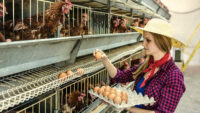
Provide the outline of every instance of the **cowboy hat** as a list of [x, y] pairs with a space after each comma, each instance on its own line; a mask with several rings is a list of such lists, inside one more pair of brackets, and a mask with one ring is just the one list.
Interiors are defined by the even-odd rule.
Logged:
[[142, 34], [143, 34], [143, 31], [145, 31], [158, 34], [165, 36], [172, 39], [172, 45], [175, 47], [181, 48], [185, 46], [184, 43], [177, 39], [172, 36], [173, 33], [171, 25], [167, 22], [161, 19], [155, 18], [154, 18], [150, 20], [149, 21], [144, 28], [138, 27], [130, 27], [136, 30], [138, 32]]

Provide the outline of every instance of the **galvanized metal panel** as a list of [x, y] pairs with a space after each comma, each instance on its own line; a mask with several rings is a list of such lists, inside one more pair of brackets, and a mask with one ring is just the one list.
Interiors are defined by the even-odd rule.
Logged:
[[139, 35], [140, 34], [136, 32], [133, 32], [129, 33], [123, 33], [109, 34], [93, 35], [91, 35], [83, 36], [82, 42], [78, 53], [78, 56], [84, 56], [82, 55], [92, 54], [93, 51], [98, 48], [99, 49], [106, 50], [118, 47], [125, 45], [131, 44], [137, 42], [137, 38]]
[[81, 37], [80, 36], [78, 37], [73, 37], [61, 38], [47, 39], [37, 40], [23, 41], [7, 43], [1, 43], [0, 46], [0, 53], [1, 51], [0, 58], [0, 77], [15, 73], [20, 72], [38, 67], [39, 67], [43, 66], [70, 59], [70, 55], [73, 48], [76, 43]]
[[159, 6], [155, 1], [151, 0], [142, 0], [141, 3], [142, 4], [147, 7], [149, 8], [155, 12], [156, 12], [159, 7]]
[[164, 17], [165, 17], [166, 13], [164, 9], [163, 8], [159, 8], [158, 13], [160, 15]]

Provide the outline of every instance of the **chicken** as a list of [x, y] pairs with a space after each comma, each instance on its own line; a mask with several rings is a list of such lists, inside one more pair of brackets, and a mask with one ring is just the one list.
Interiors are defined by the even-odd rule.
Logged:
[[[0, 16], [1, 18], [4, 14], [8, 14], [8, 13], [5, 6], [4, 5], [0, 3]], [[3, 11], [4, 9], [4, 13]]]
[[[37, 16], [34, 16], [30, 18], [25, 18], [22, 23], [22, 20], [16, 20], [15, 23], [16, 23], [13, 28], [13, 22], [11, 21], [5, 23], [8, 24], [8, 28], [6, 28], [7, 32], [9, 31], [12, 32], [7, 34], [11, 37], [14, 37], [13, 40], [24, 40], [37, 39], [48, 38], [54, 36], [58, 28], [59, 23], [62, 23], [65, 18], [65, 14], [68, 14], [70, 9], [71, 9], [72, 5], [68, 0], [65, 0], [65, 2], [62, 1], [53, 3], [50, 8], [45, 11], [44, 16], [43, 13], [42, 13], [38, 15], [38, 22], [37, 20]], [[30, 23], [30, 19], [31, 21], [31, 26]], [[15, 33], [12, 33], [13, 32]]]
[[68, 97], [67, 102], [66, 104], [62, 106], [61, 113], [70, 113], [74, 110], [78, 111], [82, 109], [84, 107], [85, 103], [84, 99], [86, 98], [83, 98], [87, 95], [78, 91], [74, 91], [76, 92], [72, 92]]
[[[1, 17], [6, 14], [7, 14], [7, 11], [5, 6], [0, 3], [0, 17]], [[0, 42], [8, 42], [10, 40], [6, 40], [3, 34], [0, 32]], [[2, 27], [3, 25], [2, 24], [4, 23], [1, 22]], [[3, 12], [3, 10], [4, 10], [4, 11]]]
[[115, 16], [112, 16], [111, 20], [110, 33], [118, 33], [119, 20], [121, 20], [117, 18], [119, 17]]
[[72, 36], [87, 35], [88, 35], [88, 28], [87, 24], [88, 20], [89, 19], [87, 14], [85, 13], [84, 12], [81, 16], [83, 17], [81, 18], [79, 18], [79, 23], [82, 23], [73, 27], [72, 28], [70, 32], [71, 37]]
[[0, 42], [6, 42], [4, 35], [0, 32]]
[[[87, 105], [88, 105], [92, 103], [96, 97], [93, 96], [88, 93], [88, 91], [92, 88], [93, 90], [94, 86], [94, 85], [90, 84], [88, 82], [84, 82], [83, 81], [82, 86], [86, 86], [84, 87], [82, 87], [82, 91], [83, 91], [82, 93], [78, 91], [75, 91], [71, 93], [71, 94], [67, 96], [67, 102], [63, 105], [62, 105], [61, 109], [61, 113], [71, 113], [75, 111], [79, 111], [83, 109], [87, 103]], [[99, 83], [102, 85], [105, 85], [105, 83], [103, 82]], [[62, 95], [67, 95], [65, 93], [66, 93], [65, 91], [64, 94]], [[65, 96], [63, 98], [63, 100], [65, 100]], [[79, 89], [80, 90], [81, 90], [80, 86]], [[95, 85], [96, 87], [98, 84]], [[86, 84], [88, 85], [83, 85]]]
[[121, 19], [120, 22], [118, 29], [119, 33], [129, 32], [128, 28], [126, 26], [126, 20], [125, 19]]
[[[73, 19], [70, 19], [70, 29], [68, 28], [69, 26], [68, 21], [65, 21], [65, 29], [64, 26], [61, 30], [61, 36], [64, 37], [65, 37], [69, 36], [69, 30], [70, 32], [70, 36], [77, 36], [84, 35], [88, 35], [88, 28], [87, 23], [89, 20], [88, 14], [84, 13], [80, 14], [82, 13], [79, 13], [79, 17], [78, 19], [74, 19], [74, 26], [73, 23]], [[76, 9], [74, 12], [77, 13]]]
[[125, 62], [119, 69], [123, 71], [128, 70], [130, 67], [128, 63], [129, 62]]

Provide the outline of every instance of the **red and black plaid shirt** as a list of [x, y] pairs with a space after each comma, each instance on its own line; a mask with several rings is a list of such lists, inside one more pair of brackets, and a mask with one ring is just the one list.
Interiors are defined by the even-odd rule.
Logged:
[[[154, 98], [156, 102], [153, 106], [145, 106], [143, 107], [144, 109], [153, 110], [156, 112], [154, 113], [173, 113], [175, 110], [177, 106], [180, 99], [185, 91], [185, 88], [183, 74], [175, 64], [172, 58], [171, 59], [161, 66], [160, 68], [148, 82], [149, 82], [148, 86], [145, 87], [144, 95], [148, 95], [150, 97], [154, 97]], [[119, 71], [121, 70], [117, 69], [117, 73], [115, 77], [113, 79], [115, 82], [122, 83], [130, 82], [134, 80], [133, 78], [133, 74], [132, 74], [137, 68], [138, 67], [133, 67], [128, 70], [124, 71]], [[140, 74], [135, 81], [134, 91], [136, 88], [136, 86], [138, 82], [144, 75], [144, 73]]]

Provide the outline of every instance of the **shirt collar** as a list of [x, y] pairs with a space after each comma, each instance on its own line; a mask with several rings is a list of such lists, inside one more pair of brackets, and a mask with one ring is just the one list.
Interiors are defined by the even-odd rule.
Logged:
[[166, 63], [160, 66], [160, 70], [161, 69], [165, 71], [167, 71], [170, 67], [171, 63], [172, 65], [173, 63], [174, 62], [172, 56]]

